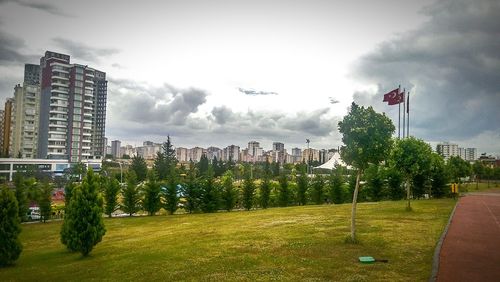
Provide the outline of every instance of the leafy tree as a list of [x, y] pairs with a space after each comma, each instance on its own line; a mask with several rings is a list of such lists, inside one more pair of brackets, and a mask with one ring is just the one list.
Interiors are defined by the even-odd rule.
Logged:
[[101, 241], [106, 232], [102, 215], [103, 200], [98, 191], [100, 190], [98, 177], [93, 172], [90, 168], [80, 186], [74, 189], [69, 205], [66, 211], [66, 215], [62, 226], [61, 235], [61, 242], [66, 245], [70, 251], [79, 252], [86, 257], [92, 250], [95, 245]]
[[382, 199], [383, 195], [384, 178], [383, 177], [382, 172], [379, 165], [370, 165], [367, 169], [365, 173], [367, 185], [366, 185], [369, 190], [369, 193], [373, 201], [379, 201]]
[[42, 219], [44, 223], [48, 219], [50, 219], [51, 212], [52, 210], [51, 206], [52, 192], [53, 191], [52, 187], [50, 183], [46, 181], [43, 181], [40, 187], [40, 192], [41, 190], [39, 201], [38, 201], [40, 208], [41, 219]]
[[236, 202], [237, 194], [233, 184], [234, 180], [233, 175], [231, 171], [226, 171], [222, 177], [222, 179], [223, 195], [222, 195], [224, 207], [227, 211], [231, 211], [234, 207]]
[[388, 167], [388, 168], [385, 173], [387, 181], [389, 198], [392, 200], [400, 200], [404, 198], [404, 188], [402, 187], [403, 179], [402, 175], [397, 168], [392, 167]]
[[393, 166], [399, 169], [406, 183], [407, 201], [407, 210], [411, 210], [410, 200], [411, 196], [411, 190], [410, 185], [415, 176], [429, 171], [431, 163], [431, 158], [432, 150], [430, 145], [419, 139], [412, 137], [400, 140], [397, 140], [391, 156], [391, 161]]
[[118, 194], [120, 190], [120, 184], [117, 179], [113, 179], [105, 178], [105, 181], [103, 186], [104, 192], [105, 205], [104, 208], [105, 214], [107, 214], [110, 218], [112, 217], [112, 213], [117, 210], [118, 206]]
[[291, 194], [289, 187], [288, 176], [284, 173], [283, 172], [279, 178], [279, 192], [278, 201], [280, 206], [284, 207], [288, 206], [289, 202], [290, 202]]
[[193, 162], [191, 162], [189, 168], [185, 184], [183, 186], [183, 195], [185, 199], [185, 208], [187, 212], [191, 213], [196, 211], [199, 209], [200, 197], [200, 190], [199, 183], [197, 177], [196, 168]]
[[436, 153], [432, 153], [431, 158], [431, 166], [429, 175], [431, 180], [431, 194], [433, 197], [440, 198], [444, 196], [448, 193], [448, 189], [447, 185], [448, 181], [448, 175], [444, 161], [443, 157]]
[[178, 183], [177, 176], [175, 172], [175, 167], [170, 167], [170, 170], [168, 180], [165, 191], [164, 190], [165, 198], [165, 208], [169, 213], [170, 214], [174, 214], [178, 207], [179, 200], [178, 191]]
[[130, 169], [134, 171], [137, 177], [137, 181], [140, 182], [146, 180], [147, 175], [148, 171], [147, 166], [145, 159], [142, 156], [138, 155], [132, 158], [132, 162], [130, 166]]
[[473, 171], [475, 175], [476, 185], [476, 189], [478, 189], [478, 185], [480, 181], [481, 177], [482, 179], [484, 174], [485, 169], [484, 164], [480, 161], [475, 161], [473, 165], [472, 166], [472, 171]]
[[137, 179], [134, 171], [130, 170], [127, 174], [126, 184], [122, 188], [122, 201], [121, 208], [124, 212], [129, 214], [130, 217], [140, 209], [140, 197], [139, 190], [137, 186]]
[[460, 179], [469, 176], [471, 173], [471, 167], [469, 163], [461, 158], [457, 156], [451, 156], [448, 160], [447, 164], [448, 168], [448, 170], [453, 181], [457, 183], [461, 183]]
[[216, 212], [219, 206], [219, 195], [218, 190], [215, 183], [213, 174], [213, 170], [210, 165], [206, 176], [203, 177], [201, 193], [201, 207], [202, 211], [207, 213]]
[[69, 181], [66, 185], [64, 189], [65, 199], [65, 208], [69, 206], [69, 203], [71, 199], [73, 190], [76, 186], [75, 182]]
[[18, 259], [22, 250], [22, 246], [18, 236], [21, 231], [19, 215], [19, 210], [16, 198], [12, 192], [5, 186], [0, 187], [0, 266], [10, 265]]
[[280, 176], [280, 163], [278, 162], [273, 162], [271, 169], [272, 170], [272, 174], [275, 178], [276, 177]]
[[148, 177], [148, 182], [144, 186], [144, 191], [143, 207], [145, 211], [147, 211], [150, 216], [154, 215], [154, 214], [160, 210], [161, 206], [161, 202], [160, 191], [161, 193], [160, 185], [156, 179], [156, 175], [151, 172]]
[[15, 188], [15, 196], [18, 203], [18, 214], [21, 221], [25, 221], [26, 219], [29, 208], [27, 194], [27, 189], [24, 177], [21, 173], [15, 173], [13, 177], [13, 181]]
[[330, 197], [333, 203], [338, 204], [340, 204], [344, 202], [344, 196], [343, 185], [344, 181], [342, 173], [342, 167], [336, 167], [332, 172], [330, 175], [329, 182], [330, 193]]
[[369, 164], [378, 164], [387, 158], [392, 143], [391, 136], [395, 130], [393, 123], [385, 114], [380, 114], [375, 112], [372, 107], [365, 108], [359, 106], [353, 102], [350, 109], [349, 113], [338, 123], [339, 131], [342, 135], [342, 140], [344, 144], [341, 148], [340, 154], [343, 161], [347, 164], [352, 166], [357, 170], [356, 177], [356, 184], [353, 196], [351, 219], [351, 241], [356, 243], [356, 228], [355, 224], [357, 200], [360, 177]]
[[314, 203], [318, 205], [323, 203], [324, 195], [324, 187], [325, 183], [323, 178], [320, 174], [316, 174], [313, 179], [311, 186], [312, 186], [312, 199]]
[[243, 185], [243, 195], [242, 203], [243, 201], [243, 206], [246, 210], [250, 210], [252, 208], [253, 204], [255, 189], [255, 185], [253, 179], [251, 178], [250, 173], [246, 172], [245, 179]]
[[297, 198], [299, 205], [306, 205], [307, 203], [307, 193], [309, 184], [308, 181], [308, 176], [305, 170], [303, 170], [297, 178]]

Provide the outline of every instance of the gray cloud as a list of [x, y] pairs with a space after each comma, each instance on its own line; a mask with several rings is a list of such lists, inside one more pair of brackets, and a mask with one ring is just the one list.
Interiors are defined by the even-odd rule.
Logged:
[[252, 96], [267, 95], [277, 95], [279, 94], [275, 92], [263, 91], [257, 91], [253, 89], [245, 89], [240, 87], [239, 89], [238, 87], [239, 92], [243, 93], [243, 94]]
[[[378, 93], [360, 92], [354, 94], [355, 102], [367, 105], [372, 105], [379, 110], [388, 111], [397, 123], [397, 107], [389, 107], [382, 102], [382, 94], [400, 84], [411, 91], [410, 101], [411, 113], [411, 129], [416, 136], [428, 140], [448, 140], [455, 141], [466, 140], [488, 131], [499, 131], [500, 112], [498, 110], [500, 103], [500, 27], [497, 20], [500, 16], [500, 1], [441, 1], [423, 10], [430, 20], [420, 28], [399, 36], [395, 39], [383, 43], [373, 52], [365, 56], [359, 61], [355, 72], [355, 76], [369, 82], [378, 82]], [[463, 144], [463, 146], [474, 146], [474, 144]], [[500, 143], [498, 139], [489, 141]]]
[[23, 54], [20, 50], [26, 47], [24, 40], [11, 35], [1, 30], [0, 31], [0, 64], [8, 65], [15, 64], [22, 64], [35, 61], [36, 63], [36, 56]]
[[48, 3], [42, 3], [38, 1], [36, 2], [32, 2], [21, 0], [0, 0], [0, 4], [11, 2], [16, 3], [22, 6], [42, 11], [51, 14], [61, 16], [69, 16], [69, 15], [61, 11], [60, 9], [53, 5]]
[[73, 57], [91, 62], [98, 62], [104, 57], [110, 56], [116, 54], [120, 52], [120, 50], [115, 48], [99, 48], [93, 47], [81, 42], [78, 42], [63, 38], [57, 37], [52, 39], [52, 41], [65, 50]]

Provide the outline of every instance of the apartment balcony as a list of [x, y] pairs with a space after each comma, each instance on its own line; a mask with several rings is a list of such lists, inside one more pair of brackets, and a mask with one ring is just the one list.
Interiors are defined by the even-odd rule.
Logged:
[[52, 77], [54, 79], [58, 79], [65, 80], [69, 81], [69, 78], [64, 76], [62, 76], [58, 74], [53, 74]]
[[68, 85], [68, 83], [64, 83], [59, 81], [53, 81], [52, 83], [51, 81], [51, 86], [56, 86], [67, 87]]
[[64, 145], [50, 145], [49, 143], [48, 148], [51, 149], [63, 149], [67, 147]]
[[53, 74], [55, 72], [59, 72], [69, 74], [68, 67], [69, 69], [70, 65], [64, 64], [57, 62], [55, 62], [50, 65], [52, 66], [61, 66], [62, 68], [53, 67], [52, 70]]
[[92, 148], [89, 146], [82, 146], [82, 150], [89, 150]]
[[[54, 93], [68, 94], [69, 92], [68, 90], [60, 89], [52, 89], [51, 92]], [[53, 95], [52, 97], [54, 97]]]
[[58, 142], [62, 141], [65, 142], [66, 140], [66, 138], [62, 138], [56, 137], [58, 138], [53, 137], [49, 137], [48, 139], [49, 143], [51, 141]]

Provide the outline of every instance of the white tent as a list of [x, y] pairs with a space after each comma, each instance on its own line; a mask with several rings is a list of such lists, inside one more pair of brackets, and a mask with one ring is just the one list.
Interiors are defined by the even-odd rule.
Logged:
[[330, 169], [330, 170], [334, 169], [336, 165], [338, 165], [350, 167], [351, 166], [348, 166], [341, 160], [340, 155], [338, 152], [335, 152], [331, 159], [329, 160], [325, 163], [317, 167], [312, 168], [315, 169]]

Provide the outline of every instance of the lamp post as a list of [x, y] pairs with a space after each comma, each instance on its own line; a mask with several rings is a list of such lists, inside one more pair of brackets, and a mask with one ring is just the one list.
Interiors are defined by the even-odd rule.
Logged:
[[122, 185], [123, 181], [123, 170], [122, 163], [119, 161], [115, 161], [110, 159], [106, 159], [107, 162], [111, 162], [118, 163], [120, 167], [120, 185]]
[[310, 140], [308, 139], [306, 139], [307, 147], [307, 173], [310, 174], [310, 153], [309, 146]]

